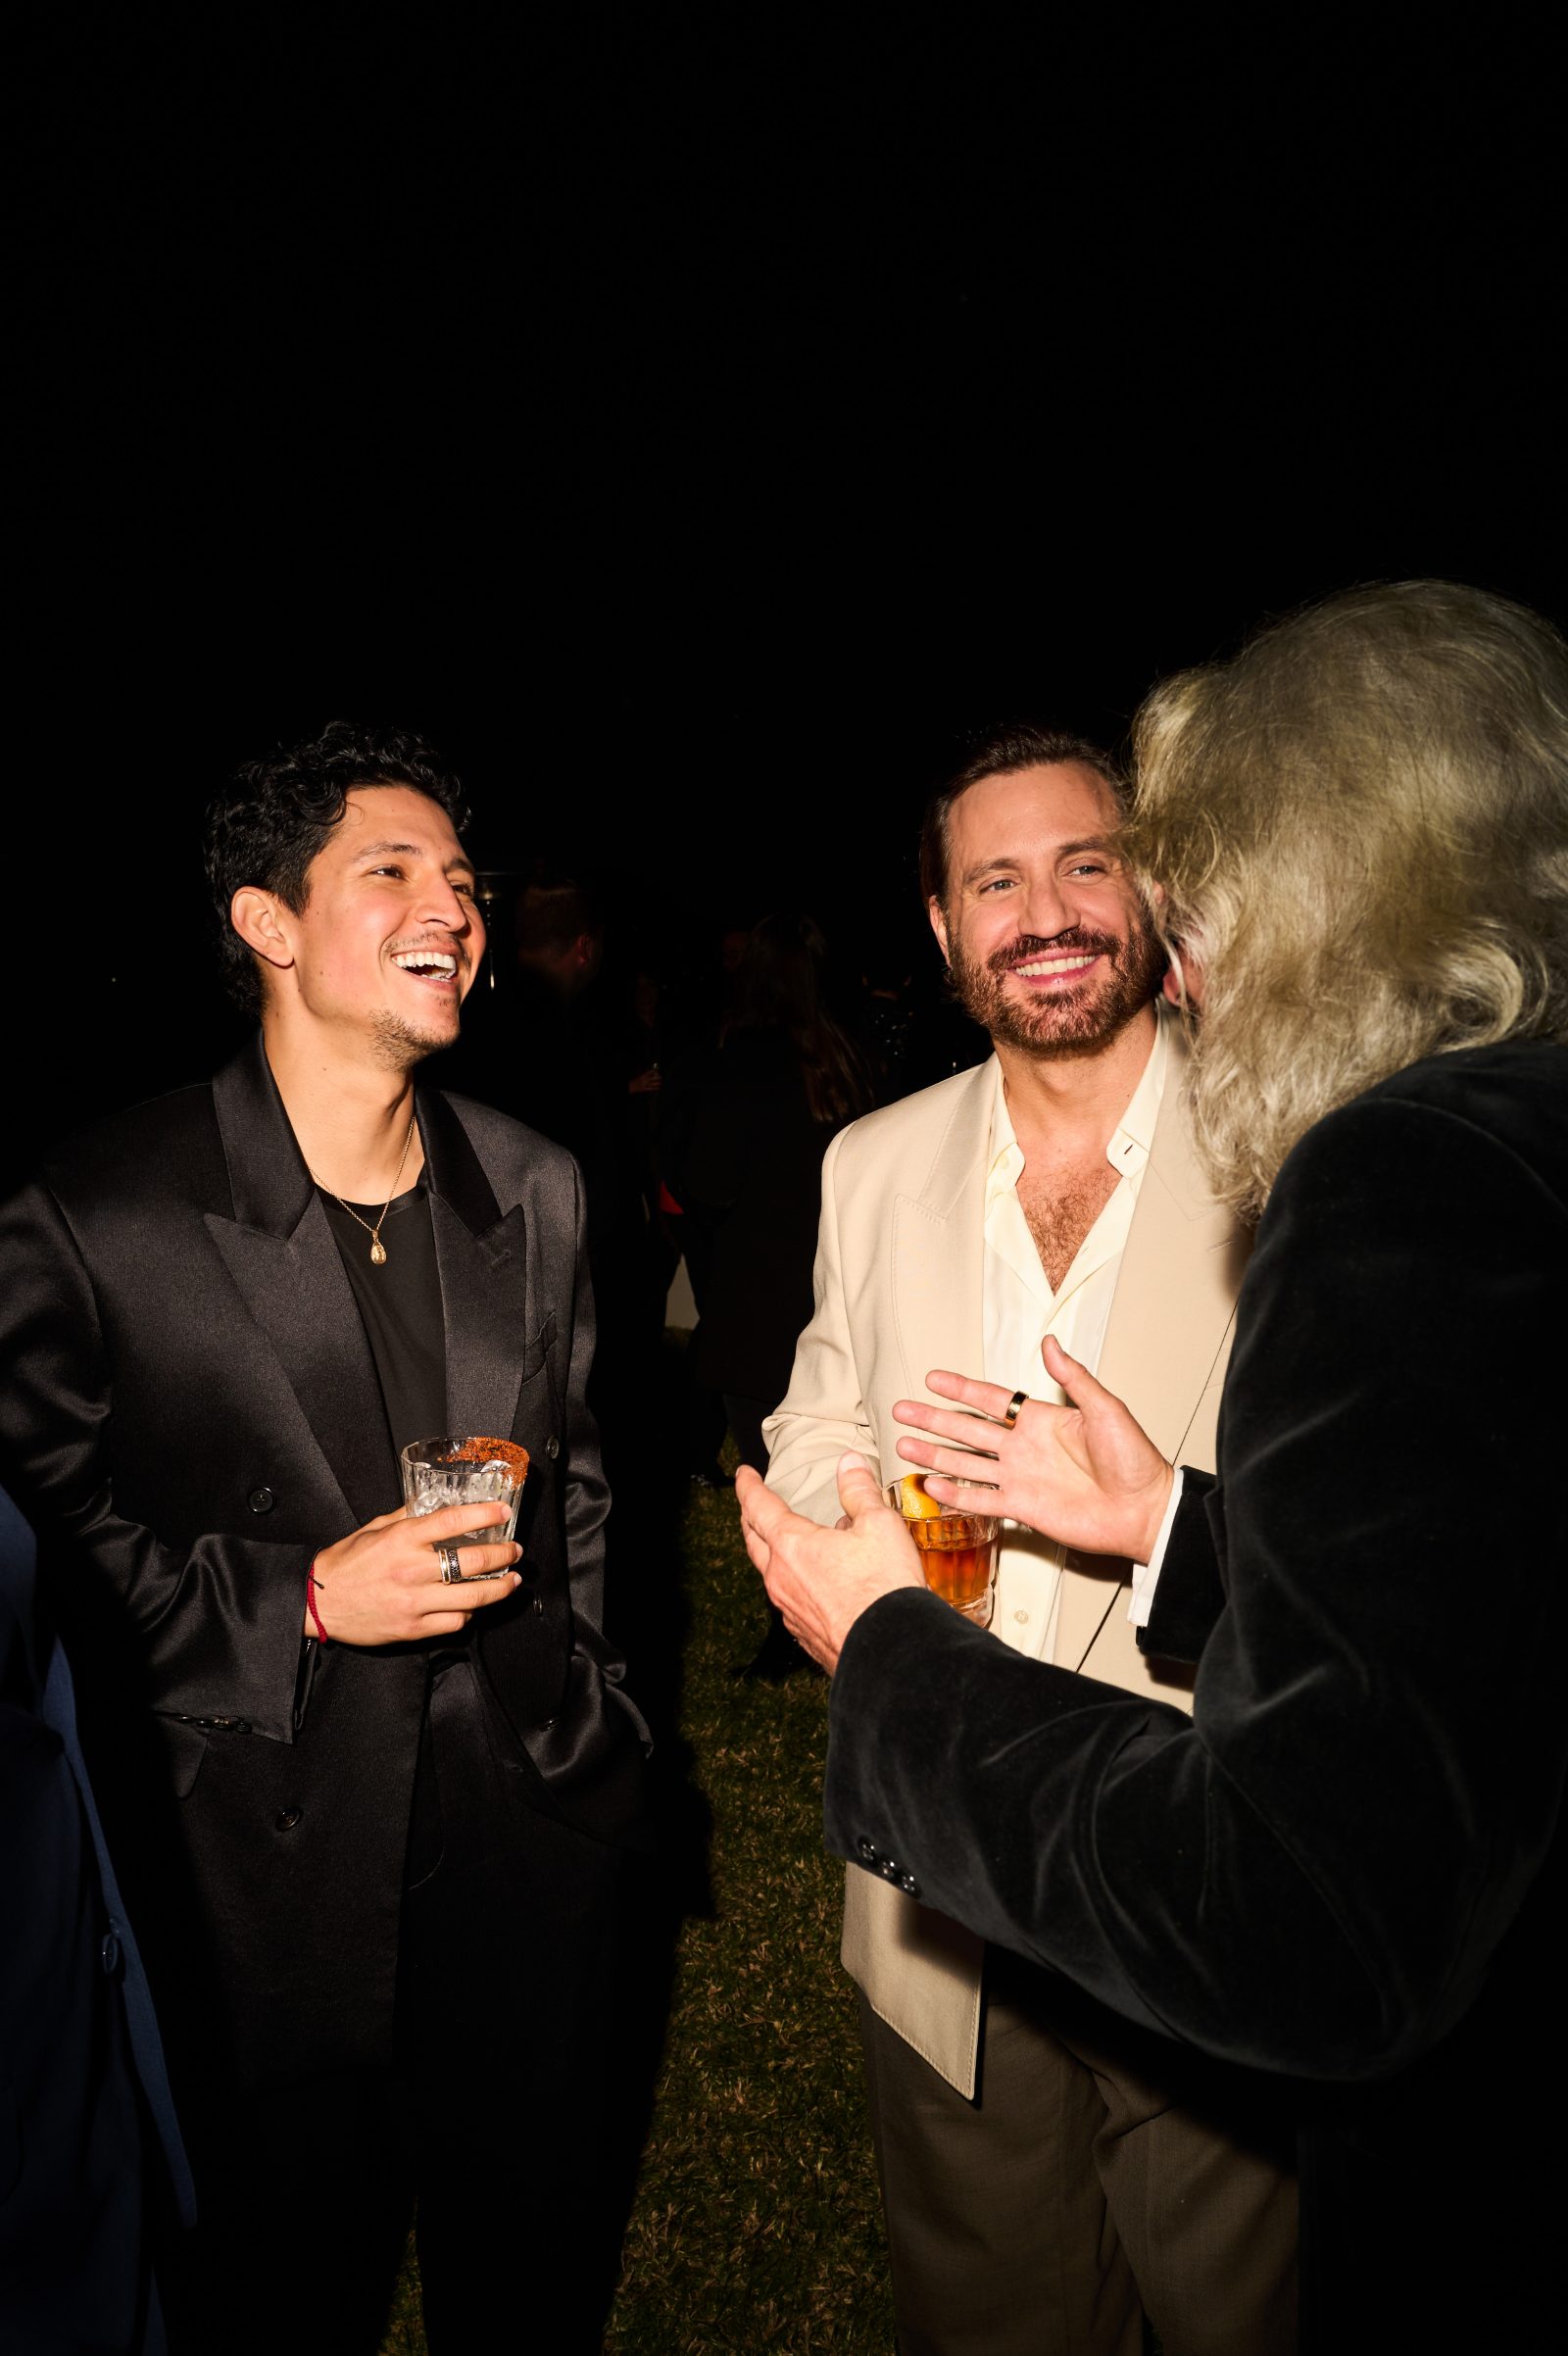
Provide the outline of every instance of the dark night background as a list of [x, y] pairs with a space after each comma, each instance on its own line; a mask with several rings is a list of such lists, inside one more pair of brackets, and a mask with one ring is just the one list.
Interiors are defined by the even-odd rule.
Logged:
[[962, 727], [1026, 712], [1114, 738], [1154, 676], [1225, 650], [1253, 620], [1353, 579], [1430, 572], [1484, 582], [1568, 620], [1561, 562], [1559, 137], [1544, 36], [1502, 10], [1446, 21], [1225, 11], [1152, 25], [1130, 9], [1008, 18], [922, 5], [837, 12], [770, 7], [538, 11], [524, 23], [418, 9], [30, 16], [13, 512], [17, 607], [9, 704], [16, 936], [13, 1169], [52, 1124], [204, 1071], [230, 1035], [213, 984], [196, 847], [203, 800], [231, 761], [339, 713], [398, 717], [443, 745], [473, 790], [481, 864], [510, 867], [543, 847], [599, 865], [619, 926], [675, 966], [711, 933], [786, 898], [812, 906], [851, 967], [860, 940], [916, 927], [913, 814]]

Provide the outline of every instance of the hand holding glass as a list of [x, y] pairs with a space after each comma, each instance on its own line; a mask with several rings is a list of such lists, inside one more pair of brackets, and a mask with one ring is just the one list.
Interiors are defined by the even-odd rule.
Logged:
[[[412, 1443], [401, 1453], [404, 1497], [411, 1516], [428, 1515], [449, 1506], [494, 1501], [498, 1508], [495, 1524], [465, 1535], [463, 1546], [513, 1542], [528, 1461], [527, 1450], [509, 1441], [481, 1436], [446, 1437]], [[450, 1585], [500, 1574], [448, 1572], [443, 1564], [442, 1576]]]

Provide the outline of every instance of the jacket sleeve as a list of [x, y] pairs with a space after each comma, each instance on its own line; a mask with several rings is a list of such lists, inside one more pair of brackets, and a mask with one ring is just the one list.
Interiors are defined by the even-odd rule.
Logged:
[[1221, 1428], [1219, 1492], [1211, 1501], [1227, 1591], [1200, 1658], [1193, 1718], [1018, 1656], [920, 1594], [886, 1596], [852, 1629], [834, 1685], [826, 1812], [830, 1846], [913, 1875], [923, 1901], [1073, 1979], [1128, 2016], [1242, 2062], [1334, 2080], [1386, 2076], [1434, 2047], [1475, 2001], [1549, 1851], [1568, 1755], [1560, 1693], [1568, 1495], [1560, 1474], [1558, 1347], [1568, 1314], [1568, 1214], [1534, 1170], [1484, 1130], [1430, 1104], [1374, 1096], [1320, 1123], [1282, 1171], [1245, 1288]]
[[580, 1172], [573, 1166], [575, 1227], [570, 1248], [574, 1256], [573, 1306], [564, 1411], [564, 1521], [567, 1569], [571, 1601], [573, 1650], [583, 1670], [628, 1720], [645, 1751], [651, 1742], [647, 1726], [624, 1689], [625, 1663], [605, 1634], [607, 1528], [611, 1503], [597, 1421], [588, 1402], [587, 1388], [596, 1343], [596, 1315], [587, 1254], [584, 1193]]
[[860, 1451], [876, 1471], [879, 1460], [856, 1364], [844, 1293], [836, 1189], [845, 1130], [831, 1143], [823, 1161], [821, 1212], [813, 1273], [813, 1312], [799, 1340], [786, 1397], [761, 1428], [769, 1448], [768, 1482], [799, 1513], [824, 1524], [835, 1524], [841, 1512], [836, 1484], [837, 1460], [847, 1448]]
[[1153, 1657], [1185, 1662], [1198, 1662], [1224, 1605], [1223, 1580], [1209, 1506], [1215, 1486], [1214, 1476], [1184, 1464], [1181, 1469], [1182, 1494], [1167, 1541], [1147, 1625], [1138, 1630], [1139, 1648]]
[[153, 1707], [170, 1716], [227, 1722], [280, 1741], [292, 1741], [301, 1663], [308, 1550], [298, 1545], [205, 1533], [176, 1547], [115, 1508], [113, 1385], [92, 1282], [67, 1219], [49, 1188], [34, 1183], [0, 1208], [0, 1350], [7, 1376], [0, 1388], [0, 1451], [6, 1484], [42, 1538], [65, 1539], [67, 1592], [56, 1595], [62, 1617], [88, 1624], [140, 1658]]

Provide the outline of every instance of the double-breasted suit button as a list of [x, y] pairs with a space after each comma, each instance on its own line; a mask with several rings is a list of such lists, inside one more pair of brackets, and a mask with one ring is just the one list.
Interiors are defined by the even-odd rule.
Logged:
[[560, 1443], [557, 1435], [551, 1434], [547, 1439], [545, 1445], [545, 1451], [548, 1457], [553, 1460], [559, 1456], [560, 1450]]
[[274, 1820], [274, 1828], [280, 1832], [289, 1832], [296, 1828], [303, 1818], [303, 1809], [295, 1804], [279, 1810]]
[[858, 1841], [857, 1845], [859, 1856], [868, 1865], [875, 1864], [878, 1860], [879, 1853], [875, 1845], [869, 1838], [862, 1836]]
[[112, 1977], [118, 1973], [122, 1959], [122, 1943], [117, 1930], [112, 1924], [101, 1939], [99, 1953], [101, 1967], [105, 1974]]
[[271, 1487], [264, 1484], [255, 1488], [249, 1493], [248, 1503], [252, 1512], [259, 1515], [270, 1511], [276, 1502], [275, 1494]]
[[544, 1611], [543, 1598], [536, 1594], [532, 1599], [532, 1607], [535, 1614], [542, 1616]]

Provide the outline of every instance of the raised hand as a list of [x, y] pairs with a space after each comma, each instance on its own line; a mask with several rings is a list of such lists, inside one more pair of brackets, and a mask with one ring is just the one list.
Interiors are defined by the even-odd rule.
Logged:
[[[928, 1389], [958, 1405], [944, 1409], [908, 1399], [894, 1404], [895, 1419], [935, 1440], [900, 1439], [899, 1456], [927, 1468], [930, 1494], [944, 1503], [995, 1511], [1083, 1551], [1149, 1561], [1169, 1497], [1173, 1470], [1125, 1406], [1049, 1337], [1042, 1350], [1047, 1371], [1073, 1402], [1065, 1407], [1028, 1400], [1009, 1431], [1004, 1422], [1012, 1396], [1000, 1386], [938, 1370], [927, 1374]], [[970, 1486], [975, 1481], [990, 1485], [983, 1506]]]
[[[353, 1645], [372, 1645], [458, 1633], [478, 1609], [511, 1595], [521, 1582], [513, 1568], [523, 1549], [513, 1542], [462, 1545], [463, 1538], [497, 1521], [498, 1505], [481, 1501], [449, 1507], [416, 1518], [403, 1509], [376, 1517], [315, 1557], [315, 1594], [321, 1624], [329, 1641]], [[433, 1547], [440, 1543], [460, 1546], [463, 1572], [482, 1575], [482, 1585], [444, 1583]], [[304, 1634], [318, 1633], [307, 1610]]]
[[791, 1633], [831, 1675], [851, 1625], [869, 1604], [902, 1586], [925, 1587], [915, 1548], [902, 1517], [887, 1507], [874, 1475], [859, 1455], [852, 1451], [840, 1458], [838, 1488], [846, 1518], [831, 1530], [794, 1513], [750, 1468], [742, 1467], [736, 1481], [746, 1547]]

